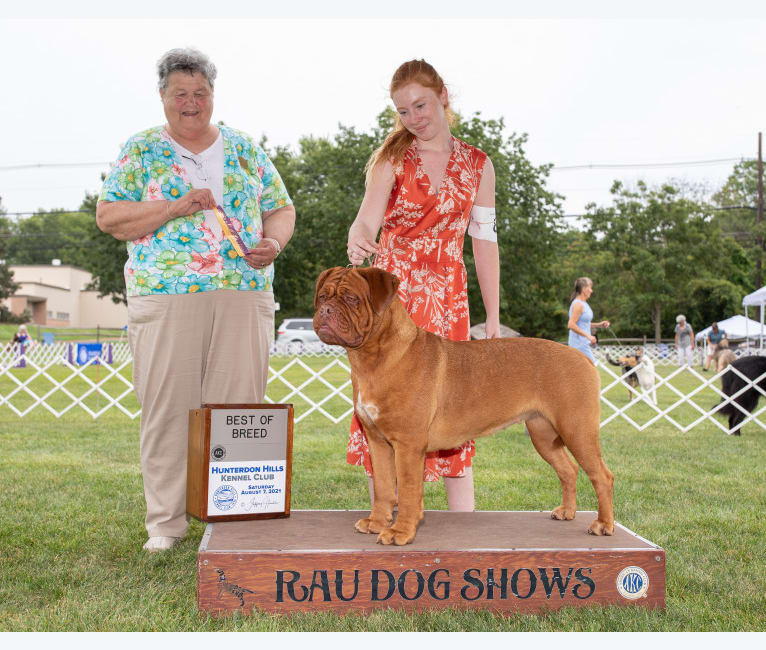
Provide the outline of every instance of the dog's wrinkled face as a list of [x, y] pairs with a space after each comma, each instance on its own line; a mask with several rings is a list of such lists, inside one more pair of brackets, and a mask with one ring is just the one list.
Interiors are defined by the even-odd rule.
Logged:
[[358, 269], [335, 267], [322, 272], [317, 281], [314, 303], [315, 311], [313, 324], [319, 338], [325, 343], [354, 349], [360, 347], [367, 339], [373, 328], [376, 318], [384, 313], [395, 296], [399, 282], [397, 278], [391, 274], [376, 268]]

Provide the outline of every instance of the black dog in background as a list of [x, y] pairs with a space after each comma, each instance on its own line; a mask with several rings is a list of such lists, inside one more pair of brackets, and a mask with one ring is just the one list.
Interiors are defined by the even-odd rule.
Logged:
[[[755, 387], [751, 387], [717, 412], [728, 416], [730, 434], [740, 435], [741, 428], [734, 432], [731, 430], [744, 420], [747, 415], [734, 405], [735, 402], [751, 413], [755, 411], [761, 393]], [[730, 367], [735, 368], [753, 382], [766, 372], [766, 356], [746, 356], [731, 363]], [[726, 372], [722, 377], [722, 391], [728, 398], [748, 385], [743, 379], [733, 372]], [[766, 391], [766, 376], [755, 384], [762, 390]]]

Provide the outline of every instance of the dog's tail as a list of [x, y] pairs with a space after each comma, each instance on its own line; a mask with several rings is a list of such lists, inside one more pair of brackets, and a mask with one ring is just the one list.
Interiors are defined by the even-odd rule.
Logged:
[[612, 365], [619, 367], [620, 367], [623, 365], [618, 362], [614, 361], [609, 355], [607, 352], [606, 357], [607, 361]]

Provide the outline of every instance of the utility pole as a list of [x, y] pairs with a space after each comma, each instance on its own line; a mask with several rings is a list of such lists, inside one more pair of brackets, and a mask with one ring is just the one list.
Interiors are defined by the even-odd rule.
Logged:
[[759, 254], [757, 269], [757, 286], [759, 289], [762, 285], [761, 270], [762, 272], [762, 263], [761, 259], [763, 252], [763, 238], [760, 229], [763, 219], [764, 200], [763, 197], [763, 170], [762, 147], [762, 133], [758, 132], [758, 194], [757, 219]]

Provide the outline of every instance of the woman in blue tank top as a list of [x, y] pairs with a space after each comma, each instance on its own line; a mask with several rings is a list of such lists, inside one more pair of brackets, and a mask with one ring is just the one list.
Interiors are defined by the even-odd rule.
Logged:
[[568, 325], [569, 333], [568, 345], [577, 349], [584, 354], [595, 364], [595, 359], [593, 355], [591, 345], [595, 345], [596, 337], [592, 335], [592, 329], [603, 329], [609, 327], [609, 321], [603, 321], [596, 323], [592, 323], [593, 313], [587, 302], [593, 291], [593, 283], [591, 279], [586, 277], [580, 277], [575, 283], [574, 292], [570, 298], [569, 317]]

